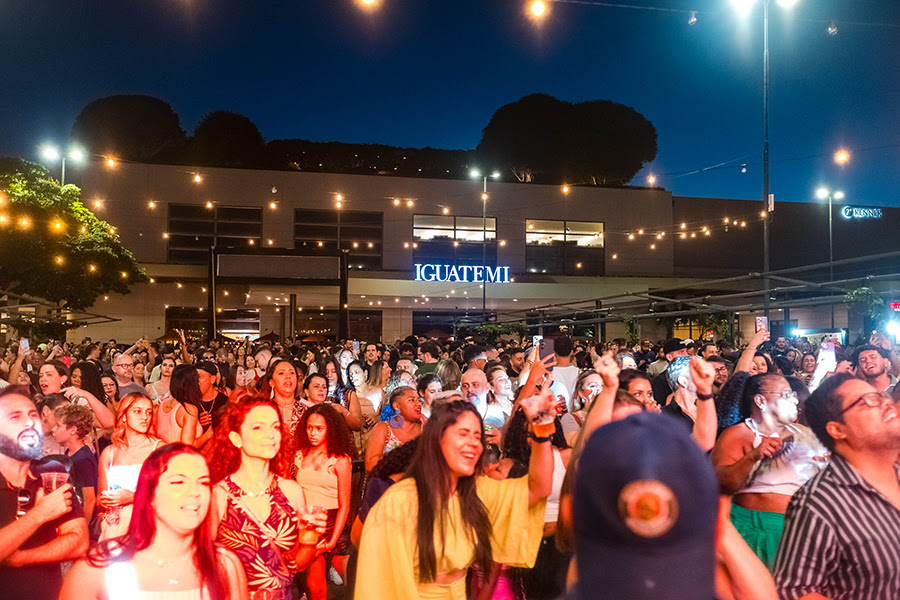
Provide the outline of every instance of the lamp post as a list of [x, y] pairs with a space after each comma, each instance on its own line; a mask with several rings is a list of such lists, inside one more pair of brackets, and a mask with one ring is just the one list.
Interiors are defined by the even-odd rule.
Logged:
[[[770, 208], [769, 175], [769, 6], [773, 0], [762, 0], [763, 6], [763, 108], [764, 130], [763, 157], [763, 200], [764, 204], [763, 215], [763, 272], [767, 274], [770, 268], [769, 231]], [[730, 0], [741, 16], [748, 16], [756, 0]], [[765, 289], [764, 304], [766, 317], [769, 317], [769, 283], [768, 278], [764, 276], [763, 280]], [[799, 0], [777, 0], [778, 4], [785, 8], [790, 8]]]
[[[829, 243], [829, 281], [833, 282], [834, 279], [833, 268], [833, 200], [842, 200], [845, 196], [843, 192], [839, 190], [832, 190], [822, 187], [816, 190], [816, 197], [821, 200], [828, 199], [828, 221]], [[831, 327], [834, 328], [834, 306], [832, 302], [831, 307]]]
[[497, 179], [501, 176], [496, 170], [489, 175], [482, 175], [479, 170], [475, 169], [471, 171], [470, 176], [476, 179], [481, 178], [483, 181], [482, 204], [483, 211], [482, 212], [483, 233], [482, 240], [482, 256], [483, 280], [482, 284], [483, 296], [482, 311], [484, 320], [487, 321], [486, 304], [487, 276], [486, 261], [486, 203], [488, 198], [487, 187], [488, 178]]
[[71, 147], [67, 154], [62, 152], [56, 147], [52, 145], [47, 145], [42, 148], [41, 153], [42, 157], [49, 161], [61, 160], [61, 186], [65, 186], [65, 177], [66, 161], [67, 157], [71, 160], [79, 163], [83, 161], [85, 157], [84, 151], [76, 147]]

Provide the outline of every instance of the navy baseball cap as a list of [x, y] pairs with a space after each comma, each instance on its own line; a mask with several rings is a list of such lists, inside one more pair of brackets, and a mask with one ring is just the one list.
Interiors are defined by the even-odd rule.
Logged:
[[588, 440], [579, 462], [573, 502], [578, 580], [572, 597], [584, 599], [635, 600], [712, 600], [715, 596], [715, 542], [719, 505], [717, 480], [710, 462], [679, 421], [667, 414], [639, 413], [601, 427]]

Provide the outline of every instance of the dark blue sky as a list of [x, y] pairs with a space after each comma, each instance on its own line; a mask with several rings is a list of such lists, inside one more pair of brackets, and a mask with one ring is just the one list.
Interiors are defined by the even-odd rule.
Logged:
[[[109, 94], [146, 93], [171, 102], [189, 133], [204, 113], [221, 108], [249, 115], [266, 139], [289, 138], [472, 149], [495, 109], [532, 92], [544, 92], [569, 101], [608, 99], [632, 106], [653, 122], [659, 134], [659, 158], [632, 183], [642, 184], [648, 171], [660, 174], [659, 184], [683, 196], [761, 198], [762, 96], [762, 9], [759, 0], [748, 20], [738, 20], [728, 0], [626, 0], [628, 5], [669, 9], [665, 11], [618, 8], [591, 2], [548, 2], [550, 12], [539, 28], [525, 16], [525, 0], [379, 0], [382, 8], [367, 16], [350, 0], [147, 0], [83, 2], [43, 0], [8, 3], [0, 10], [0, 153], [34, 157], [42, 141], [64, 141], [78, 112], [89, 101]], [[844, 189], [851, 204], [900, 205], [900, 125], [896, 116], [900, 100], [900, 3], [896, 0], [801, 0], [788, 14], [773, 1], [771, 19], [771, 188], [777, 200], [811, 200], [817, 184]], [[853, 151], [852, 164], [839, 169], [830, 158], [840, 145]], [[734, 167], [681, 176], [675, 174], [734, 160]], [[825, 32], [831, 20], [839, 27], [837, 36]], [[688, 26], [689, 11], [697, 10], [697, 24]]]

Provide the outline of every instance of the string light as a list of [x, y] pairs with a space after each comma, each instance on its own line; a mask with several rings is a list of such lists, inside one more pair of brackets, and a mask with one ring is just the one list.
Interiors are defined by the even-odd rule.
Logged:
[[154, 209], [156, 208], [156, 204], [153, 200], [149, 201], [148, 205], [150, 209]]
[[399, 206], [400, 204], [400, 200], [395, 198], [393, 201], [393, 203], [395, 206]]
[[568, 194], [570, 190], [569, 186], [567, 185], [563, 185], [562, 190], [562, 191], [564, 194]]
[[193, 181], [196, 183], [201, 183], [203, 179], [201, 175], [199, 174], [195, 174], [193, 178]]
[[106, 162], [107, 162], [107, 166], [111, 168], [116, 166], [116, 161], [111, 157], [109, 157]]
[[96, 266], [92, 264], [90, 265], [89, 266], [89, 271], [91, 272], [95, 272], [96, 270]]
[[207, 201], [206, 203], [206, 207], [207, 209], [211, 209], [213, 208], [213, 204], [211, 201]]

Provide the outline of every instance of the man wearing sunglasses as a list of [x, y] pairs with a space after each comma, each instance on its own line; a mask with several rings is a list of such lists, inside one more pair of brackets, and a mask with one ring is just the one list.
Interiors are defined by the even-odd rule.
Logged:
[[775, 563], [774, 576], [782, 600], [813, 600], [847, 598], [858, 600], [900, 598], [900, 472], [897, 461], [900, 450], [900, 417], [893, 400], [865, 381], [845, 372], [826, 378], [804, 405], [807, 422], [820, 441], [831, 451], [830, 464], [795, 493], [788, 506], [784, 529]]
[[25, 598], [37, 600], [50, 600], [58, 597], [62, 585], [60, 562], [76, 558], [84, 554], [88, 545], [88, 532], [82, 509], [72, 495], [72, 485], [67, 483], [45, 496], [40, 475], [33, 474], [31, 461], [41, 457], [41, 419], [24, 386], [11, 386], [0, 391], [0, 596], [7, 598]]

